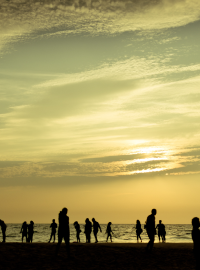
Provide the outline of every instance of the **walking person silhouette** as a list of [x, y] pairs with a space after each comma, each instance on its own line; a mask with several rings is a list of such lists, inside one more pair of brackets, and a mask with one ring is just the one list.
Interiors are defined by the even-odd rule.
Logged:
[[74, 226], [76, 230], [76, 234], [77, 242], [80, 242], [80, 232], [81, 232], [79, 223], [76, 221], [74, 222]]
[[157, 224], [156, 229], [158, 228], [158, 235], [159, 241], [160, 243], [160, 237], [162, 240], [162, 242], [165, 242], [166, 231], [165, 230], [165, 226], [162, 222], [162, 220], [159, 220], [159, 224]]
[[68, 210], [67, 208], [63, 208], [62, 211], [60, 211], [58, 219], [59, 220], [58, 235], [58, 243], [56, 247], [56, 256], [58, 253], [58, 251], [62, 242], [63, 237], [64, 239], [69, 259], [70, 257], [70, 249], [69, 242], [70, 238], [69, 221], [69, 217], [67, 215]]
[[107, 225], [106, 234], [107, 232], [107, 237], [106, 241], [107, 243], [109, 236], [112, 243], [112, 234], [111, 236], [112, 231], [111, 227], [112, 223], [110, 221]]
[[6, 230], [7, 226], [3, 220], [0, 220], [0, 224], [2, 232], [3, 240], [2, 242], [5, 243], [6, 241]]
[[155, 216], [157, 212], [157, 210], [156, 209], [152, 209], [151, 213], [152, 214], [148, 216], [146, 222], [145, 227], [147, 232], [148, 238], [149, 236], [149, 241], [147, 245], [146, 250], [150, 249], [151, 252], [154, 244], [154, 243], [156, 231], [155, 224]]
[[85, 231], [84, 232], [86, 236], [86, 243], [90, 243], [91, 242], [91, 238], [92, 224], [89, 219], [90, 218], [86, 218], [85, 223]]
[[95, 239], [95, 243], [99, 242], [98, 241], [97, 236], [98, 230], [99, 228], [101, 233], [102, 232], [101, 228], [98, 222], [93, 218], [92, 217], [93, 227], [93, 231]]
[[28, 226], [26, 221], [24, 221], [22, 225], [20, 233], [22, 233], [22, 242], [23, 244], [23, 239], [25, 236], [26, 240], [27, 243], [27, 226]]
[[57, 223], [55, 223], [55, 219], [53, 219], [51, 225], [50, 224], [51, 231], [51, 233], [50, 240], [47, 242], [50, 243], [52, 238], [53, 236], [53, 244], [55, 241], [55, 237], [56, 233]]
[[28, 237], [27, 242], [31, 242], [31, 244], [33, 240], [34, 228], [34, 222], [32, 221], [29, 222], [31, 223], [27, 225], [28, 229]]
[[192, 233], [193, 247], [194, 255], [196, 262], [196, 270], [200, 270], [200, 229], [199, 231], [200, 224], [199, 219], [200, 218], [196, 217], [192, 219], [192, 224], [193, 228]]
[[139, 220], [137, 220], [136, 223], [136, 229], [137, 241], [138, 243], [140, 238], [141, 241], [142, 243], [141, 234], [143, 231], [141, 227], [141, 224]]

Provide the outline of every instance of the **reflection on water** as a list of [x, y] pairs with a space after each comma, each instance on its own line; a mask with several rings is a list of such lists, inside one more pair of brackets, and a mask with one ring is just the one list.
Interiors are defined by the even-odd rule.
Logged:
[[[166, 225], [166, 241], [169, 242], [192, 242], [191, 235], [192, 225], [174, 224], [172, 225]], [[112, 224], [113, 236], [113, 242], [120, 243], [133, 243], [137, 242], [136, 238], [136, 234], [135, 225], [125, 224]], [[51, 233], [50, 224], [35, 224], [33, 242], [48, 242]], [[7, 237], [6, 242], [21, 242], [21, 235], [20, 231], [21, 227], [21, 224], [7, 224]], [[102, 233], [98, 232], [98, 238], [99, 242], [106, 242], [106, 233], [105, 235], [107, 225], [103, 224], [101, 225]], [[70, 242], [76, 241], [76, 233], [73, 225], [70, 225]], [[80, 224], [81, 229], [82, 231], [80, 235], [81, 242], [85, 242], [84, 225]], [[147, 242], [148, 238], [145, 230], [143, 229], [142, 238], [143, 242]], [[91, 242], [95, 242], [93, 235], [92, 233]], [[156, 235], [155, 242], [158, 242], [158, 238]], [[144, 228], [143, 224], [142, 228]]]

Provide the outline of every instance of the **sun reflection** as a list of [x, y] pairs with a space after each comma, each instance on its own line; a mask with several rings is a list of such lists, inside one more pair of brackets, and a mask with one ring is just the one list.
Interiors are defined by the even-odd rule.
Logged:
[[148, 168], [150, 169], [146, 169], [134, 171], [128, 173], [129, 175], [143, 173], [157, 172], [166, 170], [166, 168], [158, 168], [152, 169]]

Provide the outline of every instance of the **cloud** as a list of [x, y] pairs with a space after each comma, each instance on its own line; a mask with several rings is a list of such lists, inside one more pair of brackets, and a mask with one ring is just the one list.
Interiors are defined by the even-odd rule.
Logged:
[[0, 168], [10, 168], [20, 166], [25, 164], [27, 162], [23, 161], [0, 161]]
[[14, 42], [29, 37], [30, 34], [36, 34], [43, 35], [81, 33], [85, 32], [94, 35], [102, 33], [107, 33], [112, 34], [126, 31], [145, 30], [150, 30], [161, 29], [180, 26], [193, 22], [199, 19], [200, 12], [199, 10], [200, 4], [198, 0], [178, 0], [174, 1], [164, 0], [150, 1], [152, 0], [120, 0], [116, 1], [108, 0], [73, 0], [63, 1], [57, 0], [53, 1], [48, 0], [44, 1], [31, 0], [27, 1], [21, 0], [2, 0], [0, 6], [0, 28], [1, 32], [0, 49], [5, 48], [6, 43]]
[[146, 154], [134, 154], [132, 155], [125, 155], [111, 156], [99, 157], [95, 158], [91, 158], [81, 159], [80, 161], [84, 163], [91, 163], [96, 162], [107, 163], [120, 161], [135, 160], [147, 158], [148, 155]]

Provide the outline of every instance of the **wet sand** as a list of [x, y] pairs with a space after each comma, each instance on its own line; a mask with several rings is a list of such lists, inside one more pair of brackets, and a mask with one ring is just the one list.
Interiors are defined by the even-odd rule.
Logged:
[[66, 249], [64, 244], [62, 244], [58, 255], [59, 256], [55, 257], [55, 250], [56, 244], [40, 243], [0, 243], [0, 265], [1, 269], [46, 269], [67, 269], [71, 270], [78, 269], [104, 269], [120, 269], [149, 270], [170, 269], [195, 270], [195, 263], [192, 249], [193, 245], [190, 243], [155, 243], [152, 253], [146, 253], [145, 250], [146, 244], [140, 243], [125, 243], [121, 244], [115, 243], [100, 243], [96, 244], [74, 243], [70, 244], [71, 258], [69, 259], [67, 255]]

